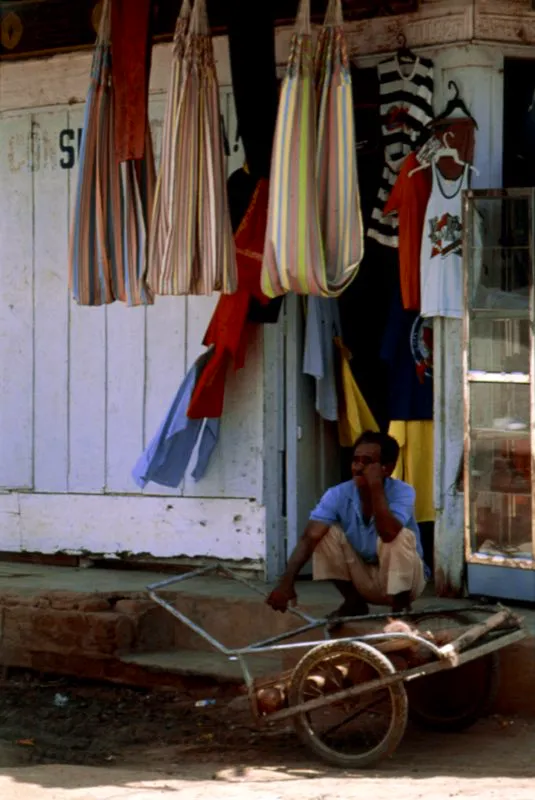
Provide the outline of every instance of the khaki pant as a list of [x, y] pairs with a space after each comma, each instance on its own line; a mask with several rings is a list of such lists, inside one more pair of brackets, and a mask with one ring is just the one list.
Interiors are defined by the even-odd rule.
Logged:
[[320, 541], [313, 554], [313, 576], [315, 580], [332, 580], [351, 581], [363, 598], [368, 602], [379, 605], [388, 605], [390, 597], [409, 590], [413, 600], [423, 593], [425, 585], [424, 566], [416, 548], [416, 535], [410, 530], [404, 527], [391, 543], [385, 543], [379, 539], [377, 551], [379, 563], [374, 565], [365, 563], [349, 542], [343, 530], [337, 525], [331, 527], [327, 533]]

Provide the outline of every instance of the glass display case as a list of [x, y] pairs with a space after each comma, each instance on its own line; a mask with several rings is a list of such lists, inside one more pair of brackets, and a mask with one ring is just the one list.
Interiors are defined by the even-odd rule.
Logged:
[[512, 600], [535, 600], [534, 524], [532, 512], [534, 481], [532, 458], [534, 430], [533, 262], [533, 189], [473, 191], [464, 193], [464, 232], [465, 296], [464, 349], [465, 453], [464, 458], [465, 542], [469, 593]]

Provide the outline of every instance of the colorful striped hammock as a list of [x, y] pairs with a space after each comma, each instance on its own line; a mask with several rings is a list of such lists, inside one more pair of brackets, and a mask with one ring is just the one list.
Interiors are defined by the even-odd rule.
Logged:
[[157, 197], [152, 220], [148, 282], [155, 293], [165, 295], [208, 295], [215, 291], [232, 294], [237, 288], [236, 258], [227, 198], [224, 154], [220, 120], [219, 91], [212, 44], [206, 11], [206, 0], [196, 0], [190, 13], [189, 0], [184, 1], [175, 32], [172, 72], [167, 104]]
[[191, 13], [191, 6], [189, 0], [184, 0], [175, 27], [172, 50], [171, 74], [165, 114], [163, 122], [160, 168], [158, 174], [152, 216], [147, 281], [149, 285], [158, 288], [160, 271], [163, 267], [166, 244], [170, 235], [171, 213], [171, 189], [172, 183], [170, 179], [177, 114], [177, 108], [181, 82], [181, 74], [184, 62], [187, 29]]
[[262, 291], [271, 298], [289, 291], [304, 295], [339, 296], [355, 277], [362, 259], [364, 242], [357, 171], [351, 76], [343, 28], [341, 0], [330, 0], [323, 27], [319, 36], [314, 59], [310, 18], [310, 0], [301, 0], [286, 73], [281, 90], [271, 166], [269, 215], [262, 271]]
[[144, 276], [147, 264], [148, 220], [153, 201], [155, 173], [151, 134], [147, 123], [145, 155], [142, 160], [119, 163], [115, 156], [114, 104], [111, 68], [110, 27], [110, 0], [104, 0], [100, 25], [91, 70], [90, 86], [86, 101], [84, 124], [80, 152], [80, 164], [71, 231], [69, 262], [69, 284], [75, 301], [81, 305], [96, 306], [120, 300], [131, 306], [153, 303], [153, 297], [145, 282]]

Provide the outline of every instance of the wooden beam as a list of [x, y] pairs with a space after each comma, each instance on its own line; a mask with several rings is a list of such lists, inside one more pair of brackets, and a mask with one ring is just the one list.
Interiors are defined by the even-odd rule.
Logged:
[[[95, 39], [101, 5], [101, 0], [0, 0], [0, 59], [25, 58], [75, 50], [93, 46]], [[392, 15], [416, 11], [420, 0], [343, 0], [345, 20], [350, 21], [384, 15]], [[175, 23], [182, 0], [154, 0], [154, 36], [157, 41], [172, 38]], [[208, 11], [213, 33], [220, 34], [226, 31], [226, 0], [208, 0]], [[273, 3], [277, 25], [291, 24], [295, 18], [298, 0], [268, 0]], [[326, 0], [312, 0], [312, 16], [314, 22], [321, 22], [326, 6]]]

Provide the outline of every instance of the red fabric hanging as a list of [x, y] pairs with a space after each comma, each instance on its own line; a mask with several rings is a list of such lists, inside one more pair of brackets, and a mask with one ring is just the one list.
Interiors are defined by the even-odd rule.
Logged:
[[141, 159], [144, 155], [146, 130], [151, 47], [150, 24], [151, 0], [112, 0], [111, 19], [112, 75], [114, 89], [115, 133], [116, 157], [119, 162]]
[[[462, 162], [473, 164], [475, 148], [475, 122], [469, 117], [458, 118], [453, 117], [434, 121], [432, 127], [436, 136], [442, 140], [445, 133], [450, 134], [448, 146], [456, 149]], [[438, 163], [439, 170], [444, 177], [449, 180], [457, 180], [463, 172], [464, 167], [457, 164], [452, 158], [441, 158]]]
[[399, 255], [400, 281], [403, 306], [406, 310], [420, 311], [420, 253], [426, 212], [432, 186], [431, 169], [422, 169], [411, 176], [411, 172], [420, 166], [415, 153], [409, 153], [404, 162], [382, 213], [386, 216], [394, 211], [398, 211], [399, 221]]
[[188, 417], [195, 419], [220, 417], [223, 410], [226, 371], [231, 362], [236, 370], [243, 368], [246, 350], [254, 325], [246, 320], [251, 297], [255, 297], [264, 305], [270, 301], [261, 291], [260, 278], [268, 209], [269, 185], [267, 180], [261, 179], [257, 185], [247, 211], [235, 235], [238, 277], [238, 288], [235, 293], [221, 296], [202, 342], [206, 346], [215, 345], [215, 352], [201, 374], [194, 390], [188, 410]]

